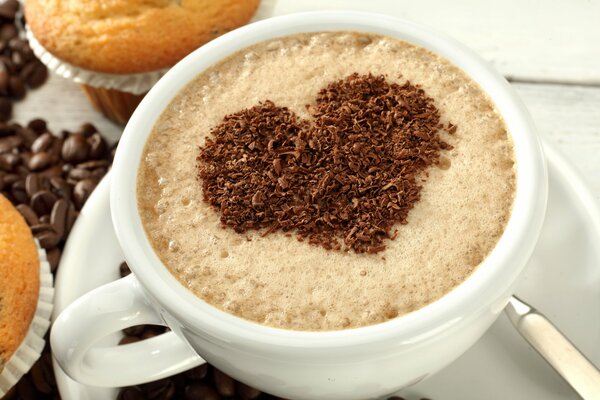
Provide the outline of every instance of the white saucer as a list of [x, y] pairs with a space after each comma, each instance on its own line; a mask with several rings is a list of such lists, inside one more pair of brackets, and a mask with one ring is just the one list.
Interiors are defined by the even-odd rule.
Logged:
[[[600, 269], [600, 213], [597, 205], [585, 185], [567, 161], [550, 146], [546, 146], [550, 184], [548, 211], [541, 238], [517, 293], [548, 316], [596, 365], [600, 365]], [[435, 400], [526, 399], [562, 400], [580, 398], [520, 337], [512, 327], [505, 316], [501, 316], [479, 342], [452, 365], [433, 377], [405, 391], [401, 395], [409, 399], [425, 397]], [[109, 207], [109, 181], [105, 178], [91, 196], [73, 230], [64, 252], [56, 281], [55, 312], [59, 313], [76, 298], [94, 288], [119, 277], [118, 268], [123, 259], [112, 226]], [[81, 385], [71, 380], [55, 365], [56, 375], [61, 397], [66, 400], [112, 400], [116, 398], [117, 388], [97, 388]], [[114, 344], [120, 336], [116, 335], [103, 342]]]

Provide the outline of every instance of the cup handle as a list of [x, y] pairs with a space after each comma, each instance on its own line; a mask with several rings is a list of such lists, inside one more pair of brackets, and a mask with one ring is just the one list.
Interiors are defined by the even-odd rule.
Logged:
[[76, 381], [88, 385], [104, 387], [116, 387], [129, 386], [156, 380], [187, 370], [206, 362], [173, 332], [168, 332], [146, 340], [128, 345], [91, 348], [97, 341], [107, 335], [132, 326], [150, 324], [167, 326], [148, 298], [132, 273], [131, 275], [100, 287], [82, 296], [65, 309], [54, 322], [51, 334], [51, 344], [54, 356], [66, 374]]

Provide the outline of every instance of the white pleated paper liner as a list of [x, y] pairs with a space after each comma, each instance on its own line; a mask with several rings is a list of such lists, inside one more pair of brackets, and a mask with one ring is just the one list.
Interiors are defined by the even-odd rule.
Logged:
[[43, 47], [35, 37], [29, 28], [26, 28], [26, 36], [29, 41], [30, 47], [41, 62], [51, 71], [64, 78], [74, 81], [75, 83], [88, 85], [96, 88], [111, 89], [130, 93], [136, 95], [140, 95], [149, 91], [167, 71], [167, 69], [142, 73], [126, 74], [115, 74], [98, 72], [77, 67], [61, 60], [53, 55]]
[[33, 365], [40, 357], [45, 345], [44, 337], [50, 325], [50, 320], [53, 308], [54, 291], [53, 282], [53, 277], [50, 270], [50, 265], [47, 260], [45, 251], [41, 248], [36, 239], [36, 245], [38, 249], [38, 254], [40, 262], [40, 287], [38, 300], [35, 313], [29, 327], [29, 329], [24, 339], [10, 359], [8, 360], [0, 374], [0, 399], [30, 370]]

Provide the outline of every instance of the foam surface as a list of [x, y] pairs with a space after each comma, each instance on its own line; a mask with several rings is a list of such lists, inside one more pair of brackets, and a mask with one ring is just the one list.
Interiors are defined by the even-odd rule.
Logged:
[[[501, 117], [482, 90], [456, 67], [426, 50], [389, 37], [338, 32], [296, 35], [267, 42], [245, 49], [202, 73], [179, 94], [161, 116], [146, 146], [139, 171], [137, 193], [141, 217], [148, 237], [161, 260], [182, 283], [207, 302], [225, 311], [259, 323], [288, 329], [311, 330], [335, 330], [379, 323], [419, 308], [439, 298], [466, 279], [489, 253], [501, 235], [511, 212], [516, 182], [512, 143]], [[429, 168], [420, 200], [409, 214], [407, 225], [399, 225], [397, 239], [386, 242], [386, 251], [372, 255], [329, 251], [277, 233], [262, 237], [255, 233], [241, 235], [221, 227], [218, 213], [202, 201], [201, 187], [196, 178], [198, 149], [211, 129], [226, 115], [268, 99], [280, 106], [286, 106], [303, 118], [309, 118], [304, 105], [312, 103], [319, 89], [354, 72], [385, 74], [390, 81], [419, 83], [441, 112], [441, 123], [451, 122], [457, 125], [456, 134], [442, 136], [455, 149], [444, 152], [441, 166]]]

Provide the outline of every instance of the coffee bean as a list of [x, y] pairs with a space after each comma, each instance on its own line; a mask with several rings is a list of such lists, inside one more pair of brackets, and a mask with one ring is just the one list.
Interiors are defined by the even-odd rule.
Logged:
[[12, 114], [12, 103], [8, 98], [1, 96], [0, 97], [0, 121], [4, 122], [9, 120], [11, 118]]
[[[129, 276], [127, 275], [131, 274], [131, 271], [128, 266], [126, 262], [122, 262], [119, 267], [120, 275], [122, 277]], [[127, 328], [130, 329], [132, 328]]]
[[93, 161], [88, 161], [77, 165], [77, 169], [82, 169], [89, 170], [98, 169], [100, 168], [105, 169], [109, 167], [110, 163], [106, 160], [91, 160]]
[[20, 157], [15, 154], [11, 153], [3, 153], [5, 154], [0, 154], [0, 170], [2, 170], [6, 172], [11, 172], [17, 166], [20, 161]]
[[78, 181], [91, 178], [92, 174], [89, 170], [84, 169], [80, 168], [75, 168], [70, 171], [69, 172], [69, 179], [73, 181]]
[[51, 190], [54, 193], [58, 196], [70, 201], [72, 194], [72, 190], [71, 186], [65, 180], [59, 176], [54, 176], [49, 179]]
[[17, 384], [17, 392], [20, 400], [37, 400], [38, 398], [32, 379], [30, 375], [25, 375]]
[[84, 134], [73, 134], [68, 137], [64, 142], [62, 148], [62, 156], [65, 161], [72, 163], [79, 163], [85, 161], [89, 155], [90, 147], [85, 138]]
[[47, 132], [42, 134], [33, 142], [31, 146], [31, 150], [35, 153], [37, 153], [48, 150], [54, 140], [54, 137], [49, 133]]
[[150, 328], [148, 328], [142, 333], [141, 338], [142, 340], [146, 340], [157, 336], [163, 333], [164, 332]]
[[[14, 51], [11, 55], [11, 60], [17, 70], [21, 70], [25, 64], [27, 62], [26, 61], [22, 53]], [[0, 34], [1, 36], [1, 31]]]
[[56, 247], [46, 252], [48, 253], [46, 254], [49, 265], [50, 263], [51, 272], [54, 273], [58, 267], [61, 255], [61, 250], [57, 247]]
[[13, 386], [4, 396], [2, 399], [3, 400], [17, 400], [17, 390], [16, 386]]
[[237, 382], [236, 386], [236, 390], [241, 399], [246, 400], [253, 400], [257, 398], [261, 395], [261, 391], [259, 390], [244, 384], [240, 382]]
[[143, 394], [141, 390], [135, 387], [129, 387], [121, 389], [118, 395], [117, 400], [145, 400], [145, 396]]
[[93, 134], [99, 131], [97, 129], [93, 124], [89, 123], [85, 123], [83, 124], [82, 124], [79, 130], [79, 133], [83, 134], [84, 136], [89, 137]]
[[19, 100], [25, 97], [26, 89], [23, 80], [16, 76], [10, 76], [8, 83], [9, 95], [18, 100]]
[[40, 393], [48, 394], [52, 393], [52, 387], [48, 380], [48, 378], [42, 366], [43, 361], [40, 359], [31, 367], [31, 376], [35, 387]]
[[196, 382], [191, 382], [185, 389], [184, 394], [185, 400], [196, 400], [200, 399], [205, 400], [220, 400], [221, 397], [217, 391], [213, 388], [204, 383]]
[[38, 173], [39, 176], [45, 178], [50, 179], [54, 177], [60, 177], [62, 173], [62, 167], [58, 165], [54, 165], [54, 166], [48, 168]]
[[45, 232], [49, 231], [53, 231], [53, 227], [50, 223], [46, 222], [38, 221], [40, 222], [29, 227], [34, 235]]
[[10, 76], [7, 71], [3, 70], [0, 70], [0, 95], [5, 96], [9, 95], [8, 94], [8, 84]]
[[51, 158], [48, 153], [41, 151], [43, 152], [36, 153], [32, 156], [28, 163], [29, 169], [33, 171], [38, 171], [47, 168], [51, 163]]
[[25, 183], [25, 187], [27, 195], [31, 198], [35, 194], [42, 189], [39, 175], [38, 175], [34, 173], [31, 173], [26, 176]]
[[96, 186], [96, 182], [90, 179], [83, 179], [76, 184], [73, 190], [73, 198], [75, 205], [77, 209], [81, 209], [89, 197], [89, 196]]
[[50, 249], [56, 246], [60, 243], [61, 238], [62, 237], [55, 232], [50, 230], [51, 231], [45, 231], [35, 235], [39, 242], [41, 247], [45, 249]]
[[39, 134], [41, 134], [47, 131], [47, 124], [45, 120], [38, 118], [37, 119], [33, 119], [28, 123], [27, 127], [35, 132]]
[[28, 205], [24, 204], [20, 204], [16, 206], [16, 207], [27, 223], [30, 227], [39, 224], [39, 219], [37, 215]]
[[136, 325], [138, 326], [134, 326], [124, 329], [123, 328], [123, 333], [128, 336], [139, 336], [143, 333], [146, 328], [146, 325]]
[[79, 214], [75, 209], [73, 205], [71, 204], [69, 208], [69, 211], [67, 217], [67, 224], [66, 231], [67, 235], [69, 234]]
[[27, 41], [18, 37], [16, 37], [10, 40], [9, 39], [8, 45], [10, 49], [20, 51], [24, 51], [27, 49], [29, 49], [29, 45]]
[[149, 400], [168, 400], [172, 399], [175, 395], [175, 387], [173, 382], [169, 378], [165, 378], [156, 381], [140, 385], [143, 392]]
[[45, 224], [50, 224], [50, 216], [48, 214], [40, 217], [40, 223]]
[[23, 139], [19, 136], [15, 135], [11, 136], [9, 136], [2, 138], [0, 138], [0, 153], [4, 153], [9, 152], [21, 145], [23, 143]]
[[15, 182], [20, 179], [18, 175], [9, 173], [10, 174], [3, 174], [5, 175], [0, 174], [1, 179], [0, 182], [0, 190], [8, 190], [14, 183]]
[[60, 199], [55, 202], [51, 212], [50, 221], [54, 228], [55, 232], [63, 238], [64, 238], [66, 231], [67, 220], [67, 216], [69, 208], [69, 203], [64, 199]]
[[0, 4], [0, 17], [4, 18], [8, 20], [14, 20], [16, 15], [17, 10], [19, 9], [19, 5], [18, 0], [7, 0]]
[[89, 137], [88, 136], [87, 141], [90, 146], [90, 152], [89, 156], [93, 159], [99, 159], [104, 158], [108, 149], [108, 145], [102, 136], [98, 133], [94, 133]]
[[51, 212], [55, 202], [57, 201], [57, 196], [49, 190], [42, 190], [32, 195], [30, 203], [31, 208], [35, 211], [38, 216], [42, 216], [48, 214]]
[[214, 377], [215, 385], [217, 390], [222, 396], [229, 397], [235, 395], [235, 381], [229, 376], [219, 370], [215, 368], [214, 371]]
[[23, 144], [28, 147], [31, 147], [32, 145], [38, 137], [37, 133], [31, 129], [27, 128], [21, 128], [17, 130], [18, 135], [23, 139]]
[[190, 379], [195, 380], [201, 380], [205, 378], [207, 374], [208, 370], [208, 363], [207, 365], [206, 363], [191, 369], [185, 372], [185, 376]]
[[15, 200], [19, 202], [20, 203], [27, 203], [29, 199], [26, 193], [25, 186], [25, 181], [22, 179], [18, 180], [12, 184], [11, 189], [11, 193]]
[[28, 65], [33, 65], [32, 70], [25, 79], [26, 83], [28, 84], [30, 88], [34, 89], [40, 87], [47, 80], [48, 76], [48, 70], [44, 65], [37, 61], [33, 61]]
[[120, 345], [124, 345], [138, 342], [141, 340], [140, 337], [135, 336], [131, 336], [127, 335], [129, 336], [125, 336], [117, 343]]
[[12, 24], [5, 24], [1, 26], [0, 31], [0, 40], [8, 42], [11, 39], [18, 36], [18, 30], [16, 26]]

